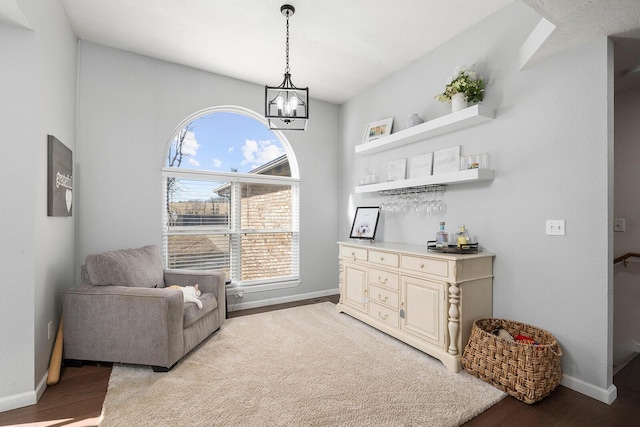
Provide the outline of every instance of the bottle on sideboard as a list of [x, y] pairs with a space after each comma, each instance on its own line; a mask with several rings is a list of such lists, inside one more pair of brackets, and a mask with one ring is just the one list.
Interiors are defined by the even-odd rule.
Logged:
[[462, 245], [467, 245], [470, 241], [469, 236], [464, 224], [460, 224], [459, 226], [459, 230], [455, 235], [455, 239], [457, 247], [460, 248], [464, 246]]
[[436, 234], [436, 247], [438, 248], [447, 247], [448, 245], [448, 234], [445, 230], [445, 223], [446, 222], [443, 221], [439, 222], [439, 230]]

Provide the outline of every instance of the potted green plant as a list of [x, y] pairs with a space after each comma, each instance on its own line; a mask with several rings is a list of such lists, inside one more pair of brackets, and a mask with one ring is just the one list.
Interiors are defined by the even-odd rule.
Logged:
[[452, 103], [452, 111], [454, 112], [467, 107], [468, 103], [476, 103], [482, 101], [484, 97], [484, 92], [487, 84], [485, 80], [478, 76], [473, 69], [463, 66], [457, 66], [453, 75], [448, 78], [444, 92], [435, 97], [438, 101], [443, 102]]

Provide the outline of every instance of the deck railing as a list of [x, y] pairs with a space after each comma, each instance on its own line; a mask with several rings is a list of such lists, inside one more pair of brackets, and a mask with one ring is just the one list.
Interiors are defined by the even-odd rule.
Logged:
[[614, 265], [620, 262], [624, 263], [625, 268], [627, 267], [629, 262], [629, 258], [636, 257], [636, 258], [640, 258], [640, 253], [628, 253], [626, 254], [621, 256], [614, 259], [613, 264], [614, 262]]

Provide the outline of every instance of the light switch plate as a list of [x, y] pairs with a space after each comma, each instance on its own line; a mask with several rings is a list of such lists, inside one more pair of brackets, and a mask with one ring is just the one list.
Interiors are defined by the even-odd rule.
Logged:
[[565, 236], [565, 220], [546, 220], [546, 235], [550, 235]]
[[615, 218], [614, 221], [614, 232], [624, 232], [626, 227], [626, 222], [624, 218]]

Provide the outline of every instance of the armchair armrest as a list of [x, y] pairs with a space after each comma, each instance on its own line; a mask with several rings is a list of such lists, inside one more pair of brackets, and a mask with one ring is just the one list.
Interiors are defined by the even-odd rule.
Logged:
[[225, 293], [225, 274], [222, 272], [211, 270], [192, 270], [170, 269], [164, 269], [164, 276], [165, 286], [177, 285], [184, 286], [193, 286], [198, 283], [199, 289], [204, 293], [214, 293], [217, 298]]
[[71, 359], [145, 364], [153, 366], [171, 367], [183, 354], [183, 296], [179, 290], [86, 285], [68, 289], [63, 292], [63, 310], [65, 321], [64, 346], [65, 358]]
[[164, 269], [164, 276], [165, 286], [177, 285], [184, 286], [193, 286], [197, 283], [201, 292], [206, 293], [213, 293], [216, 297], [218, 304], [220, 325], [226, 317], [226, 283], [225, 285], [226, 276], [224, 272], [212, 270], [196, 270], [174, 269]]

